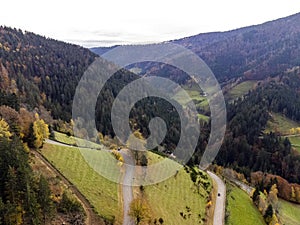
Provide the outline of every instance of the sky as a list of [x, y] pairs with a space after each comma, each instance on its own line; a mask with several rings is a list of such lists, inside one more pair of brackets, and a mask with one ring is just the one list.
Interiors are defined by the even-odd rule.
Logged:
[[119, 44], [141, 44], [158, 42], [181, 38], [202, 33], [218, 31], [226, 31], [246, 26], [253, 25], [280, 18], [300, 12], [300, 0], [294, 0], [215, 0], [132, 0], [86, 0], [82, 1], [58, 0], [2, 0], [0, 6], [0, 25], [13, 27], [43, 35], [52, 38], [68, 42], [78, 44], [85, 47], [108, 46]]

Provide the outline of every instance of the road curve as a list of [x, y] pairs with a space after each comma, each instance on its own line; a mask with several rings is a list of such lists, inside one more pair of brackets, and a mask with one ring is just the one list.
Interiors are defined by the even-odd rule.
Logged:
[[131, 185], [124, 185], [126, 184], [130, 184], [133, 182], [134, 174], [134, 168], [132, 165], [136, 164], [135, 163], [131, 153], [128, 149], [122, 149], [120, 152], [122, 155], [124, 159], [124, 167], [125, 171], [123, 177], [122, 189], [123, 195], [123, 214], [124, 212], [123, 221], [123, 225], [134, 225], [134, 221], [132, 219], [129, 215], [130, 205], [133, 199], [133, 186]]
[[[214, 180], [217, 185], [217, 191], [218, 195], [217, 194], [216, 200], [214, 214], [213, 224], [216, 225], [224, 225], [225, 214], [225, 210], [226, 192], [226, 188], [225, 184], [222, 179], [215, 174], [209, 171], [207, 171], [207, 172], [212, 179]], [[220, 193], [220, 196], [217, 196], [219, 195]]]

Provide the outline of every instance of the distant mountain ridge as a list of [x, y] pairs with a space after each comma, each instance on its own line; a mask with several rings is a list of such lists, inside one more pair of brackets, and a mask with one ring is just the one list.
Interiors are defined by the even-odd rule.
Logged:
[[289, 68], [300, 65], [300, 13], [294, 15], [254, 26], [247, 27], [227, 32], [202, 34], [173, 41], [175, 43], [185, 46], [193, 51], [201, 57], [211, 68], [220, 81], [224, 81], [232, 78], [244, 76], [247, 79], [263, 79], [269, 76], [277, 75]]
[[[235, 100], [227, 104], [228, 127], [224, 143], [216, 160], [220, 164], [227, 166], [234, 166], [248, 176], [254, 171], [267, 171], [281, 176], [292, 182], [299, 183], [300, 167], [300, 156], [294, 152], [288, 140], [284, 139], [273, 133], [261, 135], [269, 119], [269, 112], [284, 114], [289, 118], [300, 122], [300, 103], [299, 99], [300, 81], [300, 72], [297, 68], [300, 64], [300, 13], [292, 16], [263, 24], [222, 33], [201, 34], [193, 37], [172, 41], [186, 46], [203, 58], [213, 71], [221, 84], [233, 82], [237, 80], [260, 79], [265, 81], [257, 81], [257, 88]], [[42, 106], [51, 111], [53, 118], [68, 121], [71, 117], [72, 102], [75, 90], [80, 79], [84, 72], [97, 56], [87, 49], [42, 37], [29, 32], [24, 32], [15, 29], [0, 27], [0, 104], [6, 104], [18, 110], [18, 102], [31, 110], [37, 107]], [[133, 130], [140, 130], [144, 137], [149, 136], [148, 124], [153, 116], [159, 116], [171, 120], [167, 123], [169, 130], [164, 142], [166, 149], [175, 149], [180, 133], [180, 119], [171, 105], [167, 107], [166, 102], [160, 99], [146, 99], [139, 102], [131, 112], [131, 121], [133, 125]], [[125, 70], [119, 70], [105, 86], [99, 96], [96, 107], [95, 120], [98, 130], [105, 135], [114, 136], [110, 118], [113, 101], [122, 88], [139, 77]], [[145, 64], [143, 73], [153, 72], [153, 75], [168, 76], [184, 85], [187, 78], [182, 79], [182, 73], [173, 73], [172, 68], [159, 65]], [[209, 134], [210, 126], [209, 122], [202, 125], [203, 129], [195, 153], [189, 163], [197, 166], [205, 149]], [[82, 130], [82, 137], [90, 135], [86, 130]], [[111, 48], [101, 48], [102, 53]], [[83, 92], [89, 92], [83, 88]], [[274, 147], [271, 143], [277, 143]]]
[[[220, 82], [224, 82], [241, 77], [244, 79], [252, 79], [257, 80], [264, 79], [269, 76], [275, 76], [290, 68], [300, 65], [300, 12], [294, 15], [257, 25], [251, 26], [225, 32], [219, 32], [205, 33], [170, 41], [170, 42], [182, 45], [192, 50], [204, 60], [212, 70]], [[104, 48], [101, 47], [90, 49], [95, 53], [100, 55], [114, 47]]]

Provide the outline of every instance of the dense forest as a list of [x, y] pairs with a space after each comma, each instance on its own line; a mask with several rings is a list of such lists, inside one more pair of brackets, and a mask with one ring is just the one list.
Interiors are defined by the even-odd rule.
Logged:
[[[29, 32], [4, 27], [0, 27], [0, 98], [1, 104], [6, 105], [8, 104], [18, 111], [21, 104], [30, 110], [37, 108], [40, 113], [42, 105], [50, 113], [52, 118], [69, 122], [71, 118], [72, 102], [77, 85], [81, 77], [87, 68], [94, 60], [96, 55], [92, 53], [88, 50], [77, 46], [42, 37]], [[171, 106], [166, 108], [158, 106], [164, 106], [166, 102], [159, 99], [150, 99], [137, 104], [132, 111], [131, 118], [136, 129], [140, 129], [144, 136], [149, 135], [149, 131], [148, 126], [145, 126], [151, 118], [158, 114], [167, 116], [171, 114], [173, 122], [167, 123], [171, 131], [163, 144], [167, 147], [177, 145], [172, 142], [178, 139], [179, 134], [178, 130], [179, 122], [178, 117]], [[122, 88], [132, 81], [139, 77], [125, 70], [121, 70], [112, 77], [100, 94], [97, 102], [96, 111], [96, 122], [98, 130], [105, 135], [110, 135], [113, 139], [114, 133], [110, 121], [110, 110], [115, 97]], [[159, 104], [156, 108], [158, 112], [151, 112], [153, 104]], [[83, 131], [83, 137], [88, 132]], [[148, 117], [141, 117], [144, 113]]]
[[[215, 75], [222, 86], [231, 81], [241, 77], [248, 79], [258, 80], [267, 78], [269, 76], [275, 76], [280, 74], [287, 69], [299, 66], [300, 58], [300, 46], [299, 42], [300, 36], [300, 13], [288, 17], [272, 21], [259, 25], [251, 26], [230, 31], [206, 33], [171, 41], [173, 43], [181, 45], [186, 47], [194, 52], [205, 61], [212, 70]], [[142, 70], [142, 74], [149, 74], [153, 72], [160, 75], [162, 71], [167, 70], [159, 65], [150, 65], [146, 64], [141, 66]], [[90, 49], [95, 53], [101, 55], [112, 48], [103, 48], [99, 47]], [[174, 80], [178, 80], [183, 83], [184, 74], [177, 72], [172, 75]], [[167, 72], [170, 74], [175, 71], [169, 70]]]
[[[70, 126], [72, 113], [72, 101], [78, 82], [88, 67], [98, 56], [87, 49], [40, 36], [32, 33], [5, 27], [0, 27], [0, 184], [0, 224], [39, 224], [52, 217], [57, 210], [66, 211], [64, 204], [71, 204], [66, 196], [56, 203], [50, 197], [49, 185], [44, 177], [34, 173], [30, 165], [30, 151], [28, 147], [39, 149], [43, 144], [43, 138], [49, 135], [47, 123], [54, 129], [62, 130], [62, 126]], [[257, 87], [242, 97], [227, 102], [228, 124], [224, 142], [214, 163], [232, 168], [244, 174], [248, 180], [257, 171], [277, 175], [292, 183], [300, 183], [300, 156], [292, 149], [290, 141], [275, 132], [264, 132], [267, 123], [273, 113], [279, 113], [292, 120], [300, 122], [300, 72], [299, 68], [300, 60], [300, 15], [295, 15], [288, 18], [229, 32], [205, 34], [175, 41], [193, 50], [205, 60], [224, 86], [239, 77], [243, 80], [252, 79], [259, 79]], [[150, 134], [148, 124], [152, 118], [159, 116], [166, 122], [168, 133], [162, 144], [166, 152], [170, 152], [175, 148], [180, 136], [180, 118], [174, 106], [162, 99], [156, 98], [147, 98], [135, 104], [130, 113], [130, 124], [133, 130], [139, 130], [146, 139]], [[139, 76], [122, 69], [112, 76], [99, 95], [95, 110], [96, 125], [99, 132], [112, 138], [115, 136], [110, 119], [113, 102], [120, 90]], [[142, 67], [141, 75], [152, 75], [170, 78], [180, 84], [186, 85], [189, 81], [186, 75], [176, 69], [160, 64], [146, 63], [130, 67]], [[198, 165], [207, 143], [210, 131], [210, 122], [203, 122], [197, 148], [189, 164]], [[88, 130], [82, 130], [82, 137], [92, 137]], [[93, 49], [102, 54], [106, 49]], [[78, 211], [82, 214], [82, 209], [77, 205]]]
[[22, 107], [18, 112], [12, 108], [0, 102], [0, 171], [0, 224], [12, 225], [29, 224], [37, 225], [42, 224], [47, 224], [55, 219], [59, 212], [67, 220], [72, 223], [77, 221], [79, 225], [84, 221], [85, 215], [83, 209], [79, 203], [69, 196], [69, 194], [61, 189], [61, 193], [53, 193], [53, 186], [49, 184], [48, 180], [43, 174], [36, 170], [33, 170], [34, 162], [31, 149], [40, 148], [43, 144], [43, 139], [49, 137], [49, 132], [48, 125], [36, 114], [35, 116]]
[[[265, 126], [273, 113], [279, 113], [295, 121], [300, 121], [300, 109], [299, 94], [300, 82], [299, 78], [300, 52], [300, 13], [285, 18], [276, 20], [259, 25], [247, 27], [226, 32], [207, 33], [172, 41], [174, 43], [182, 45], [190, 49], [201, 57], [210, 67], [224, 89], [230, 88], [233, 83], [245, 80], [260, 80], [258, 87], [242, 98], [227, 102], [228, 126], [224, 143], [216, 160], [218, 164], [232, 167], [246, 174], [249, 179], [252, 171], [262, 171], [279, 175], [287, 179], [291, 182], [300, 182], [300, 158], [292, 149], [289, 140], [276, 133], [264, 133]], [[139, 75], [158, 76], [167, 77], [178, 83], [186, 85], [191, 81], [183, 72], [166, 65], [145, 63], [133, 65], [129, 68], [139, 68]], [[202, 130], [196, 153], [190, 161], [191, 164], [197, 164], [200, 160], [208, 139], [210, 124], [202, 124]], [[111, 48], [94, 48], [91, 50], [100, 55]]]
[[287, 69], [295, 66], [299, 66], [300, 46], [299, 42], [300, 34], [300, 13], [288, 17], [272, 21], [259, 25], [247, 27], [230, 31], [201, 34], [173, 41], [176, 43], [185, 46], [193, 51], [197, 54], [207, 63], [221, 83], [240, 77], [245, 77], [248, 79], [263, 79], [269, 76], [278, 75]]
[[300, 79], [298, 74], [286, 74], [281, 76], [279, 82], [272, 82], [259, 86], [256, 90], [252, 91], [243, 98], [241, 98], [228, 105], [228, 131], [221, 151], [217, 158], [218, 163], [226, 166], [230, 165], [250, 176], [250, 172], [257, 171], [263, 171], [281, 176], [293, 183], [300, 183], [300, 156], [293, 151], [288, 138], [284, 138], [276, 133], [263, 133], [264, 129], [272, 113], [280, 113], [293, 120], [300, 121], [299, 115], [300, 109], [299, 94], [297, 90], [287, 85], [292, 80], [299, 83]]
[[95, 55], [88, 50], [81, 47], [61, 42], [31, 33], [5, 27], [0, 27], [0, 89], [5, 91], [8, 94], [14, 94], [19, 97], [19, 101], [25, 104], [32, 109], [43, 104], [47, 109], [51, 111], [53, 117], [68, 120], [71, 118], [71, 106], [76, 87], [82, 75], [89, 65], [93, 62]]
[[[86, 49], [38, 36], [31, 33], [1, 27], [1, 44], [0, 48], [1, 58], [1, 66], [0, 81], [1, 89], [0, 96], [1, 104], [9, 105], [18, 112], [20, 106], [25, 104], [28, 109], [38, 108], [42, 105], [49, 111], [54, 119], [61, 119], [67, 121], [71, 118], [71, 108], [72, 98], [77, 84], [84, 71], [96, 56]], [[298, 96], [295, 92], [299, 86], [298, 73], [288, 75], [281, 73], [279, 82], [262, 82], [260, 87], [253, 91], [243, 98], [238, 99], [232, 103], [228, 103], [228, 118], [229, 126], [225, 141], [217, 161], [224, 165], [233, 165], [244, 170], [248, 175], [250, 171], [262, 170], [280, 175], [294, 182], [299, 182], [298, 158], [293, 155], [288, 140], [283, 140], [275, 134], [266, 134], [262, 133], [271, 112], [279, 112], [294, 120], [300, 120], [300, 105]], [[169, 132], [163, 143], [166, 149], [172, 150], [176, 145], [176, 141], [180, 134], [179, 128], [180, 124], [178, 116], [172, 106], [167, 107], [165, 100], [150, 98], [137, 103], [131, 113], [132, 125], [134, 129], [140, 129], [145, 138], [149, 135], [148, 124], [151, 118], [161, 114], [168, 122], [168, 118], [174, 118], [167, 123]], [[99, 96], [96, 108], [96, 123], [99, 132], [114, 137], [114, 133], [110, 121], [110, 110], [115, 97], [122, 88], [139, 77], [125, 70], [121, 70], [111, 78]], [[205, 147], [209, 131], [210, 124], [203, 124], [203, 131], [199, 140], [198, 151], [191, 161], [198, 162]], [[155, 75], [164, 76], [172, 68], [159, 65], [161, 70], [154, 71]], [[185, 82], [177, 78], [181, 72], [177, 72], [172, 79], [180, 83]], [[146, 72], [150, 64], [144, 64]], [[269, 143], [282, 143], [274, 146]], [[282, 169], [285, 163], [287, 168]]]

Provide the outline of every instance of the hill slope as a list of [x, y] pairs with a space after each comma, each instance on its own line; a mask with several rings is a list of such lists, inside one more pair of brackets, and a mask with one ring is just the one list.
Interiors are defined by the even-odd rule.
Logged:
[[243, 76], [248, 79], [262, 79], [268, 76], [277, 74], [295, 66], [299, 65], [300, 59], [300, 14], [296, 14], [291, 16], [262, 24], [225, 32], [201, 34], [194, 36], [180, 39], [173, 42], [187, 47], [199, 55], [212, 69], [219, 81], [223, 82], [232, 78]]
[[32, 33], [0, 26], [0, 90], [8, 94], [15, 94], [21, 103], [25, 103], [29, 107], [34, 108], [42, 104], [48, 109], [52, 111], [52, 115], [56, 118], [66, 119], [70, 119], [71, 104], [77, 83], [87, 68], [93, 61], [96, 56], [88, 50], [81, 47], [46, 38]]
[[[223, 83], [241, 76], [245, 79], [251, 79], [255, 80], [277, 75], [289, 68], [299, 65], [300, 59], [300, 13], [294, 15], [258, 25], [247, 27], [225, 32], [218, 32], [206, 33], [171, 41], [170, 42], [185, 46], [190, 49], [202, 58], [212, 70], [220, 82]], [[101, 55], [115, 46], [107, 48], [102, 47], [90, 49], [95, 53]], [[178, 76], [183, 76], [179, 72]]]

